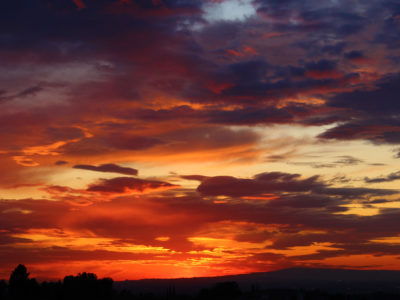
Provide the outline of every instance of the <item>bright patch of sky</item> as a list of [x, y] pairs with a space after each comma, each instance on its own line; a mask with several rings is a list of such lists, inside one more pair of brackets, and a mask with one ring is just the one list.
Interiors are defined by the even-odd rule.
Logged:
[[248, 18], [256, 14], [256, 9], [252, 3], [252, 0], [225, 0], [227, 1], [216, 2], [212, 2], [206, 3], [203, 7], [204, 14], [204, 18], [209, 22], [226, 21], [243, 21]]

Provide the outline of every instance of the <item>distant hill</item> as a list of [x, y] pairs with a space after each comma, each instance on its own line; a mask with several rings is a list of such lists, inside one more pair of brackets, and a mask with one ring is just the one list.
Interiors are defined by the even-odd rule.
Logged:
[[274, 288], [297, 289], [318, 289], [333, 292], [365, 292], [388, 291], [400, 293], [400, 271], [368, 270], [321, 269], [295, 268], [281, 270], [268, 272], [216, 277], [180, 278], [182, 279], [154, 279], [136, 280], [118, 281], [113, 284], [118, 290], [127, 289], [135, 293], [144, 293], [163, 294], [173, 286], [177, 294], [187, 294], [189, 295], [198, 294], [202, 288], [208, 288], [219, 282], [234, 281], [238, 283], [242, 291], [250, 291], [253, 287], [261, 290]]

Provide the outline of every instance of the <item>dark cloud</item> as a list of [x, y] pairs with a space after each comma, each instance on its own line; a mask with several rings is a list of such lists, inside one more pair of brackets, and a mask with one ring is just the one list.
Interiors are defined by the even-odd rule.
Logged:
[[[343, 3], [337, 4], [327, 1], [323, 1], [317, 2], [312, 0], [302, 1], [301, 3], [293, 1], [278, 2], [261, 0], [256, 2], [260, 4], [258, 11], [262, 16], [276, 19], [275, 28], [287, 32], [308, 32], [314, 35], [318, 34], [324, 37], [331, 35], [339, 39], [356, 33], [363, 29], [366, 23], [365, 12], [361, 13], [352, 7]], [[290, 18], [294, 19], [298, 22], [290, 22]]]
[[[377, 118], [385, 114], [389, 117], [400, 109], [400, 105], [397, 100], [396, 96], [399, 91], [400, 74], [390, 74], [381, 79], [376, 85], [376, 87], [369, 90], [356, 90], [351, 92], [339, 94], [335, 96], [329, 101], [329, 105], [335, 107], [354, 109], [355, 111], [364, 113], [371, 116], [374, 114]], [[376, 102], [378, 98], [380, 102]]]
[[324, 59], [316, 62], [312, 62], [308, 63], [305, 65], [306, 71], [306, 76], [314, 78], [336, 78], [344, 76], [337, 69], [337, 62], [335, 61], [328, 60]]
[[[363, 161], [354, 157], [346, 155], [342, 156], [339, 156], [340, 159], [332, 162], [331, 163], [327, 162], [326, 163], [308, 162], [289, 162], [289, 164], [296, 165], [300, 165], [309, 166], [313, 168], [335, 168], [339, 166], [341, 167], [344, 166], [348, 166], [357, 165], [363, 162]], [[279, 157], [276, 158], [279, 159]]]
[[112, 193], [125, 193], [130, 191], [139, 192], [143, 192], [148, 190], [167, 189], [179, 187], [166, 182], [149, 180], [140, 179], [128, 177], [118, 177], [110, 179], [102, 179], [98, 184], [92, 184], [88, 187], [87, 191], [93, 192]]
[[349, 140], [368, 140], [376, 144], [386, 143], [393, 144], [400, 144], [400, 123], [394, 118], [396, 117], [389, 117], [385, 119], [377, 117], [376, 119], [368, 117], [364, 120], [354, 121], [342, 124], [327, 130], [318, 137], [326, 139]]
[[40, 86], [31, 86], [33, 87], [29, 87], [17, 93], [9, 95], [8, 96], [4, 90], [1, 94], [0, 92], [0, 101], [5, 100], [11, 100], [28, 97], [30, 96], [34, 96], [43, 90], [44, 88]]
[[302, 192], [309, 191], [317, 187], [323, 186], [323, 184], [318, 181], [318, 177], [316, 176], [305, 179], [300, 179], [300, 174], [292, 174], [277, 172], [272, 172], [270, 173], [262, 173], [257, 175], [252, 179], [241, 179], [229, 176], [221, 176], [211, 177], [201, 182], [197, 189], [203, 196], [214, 196], [223, 195], [237, 197], [243, 196], [260, 195], [265, 193], [284, 192], [284, 191], [291, 192]]
[[330, 181], [330, 182], [335, 183], [335, 182], [340, 183], [347, 183], [351, 182], [351, 179], [347, 177], [344, 175], [337, 175], [333, 177]]
[[[288, 164], [294, 165], [309, 166], [313, 168], [334, 168], [338, 165], [331, 163], [325, 163], [307, 162], [291, 162]], [[275, 158], [279, 159], [279, 156]]]
[[208, 178], [209, 178], [208, 176], [198, 175], [184, 175], [180, 176], [180, 177], [187, 180], [193, 180], [202, 182], [203, 181], [207, 179]]
[[351, 121], [345, 122], [324, 132], [320, 137], [331, 139], [341, 139], [345, 140], [356, 139], [364, 139], [369, 140], [375, 143], [387, 143], [396, 144], [400, 143], [400, 124], [397, 117], [398, 111], [400, 111], [400, 107], [396, 97], [399, 92], [399, 82], [400, 78], [399, 74], [392, 74], [385, 77], [378, 82], [374, 88], [366, 90], [360, 90], [339, 94], [333, 97], [327, 104], [333, 107], [344, 109], [351, 111], [354, 117]]
[[[231, 176], [220, 176], [210, 177], [202, 181], [197, 189], [203, 196], [217, 196], [221, 195], [234, 197], [253, 196], [258, 196], [262, 197], [271, 193], [276, 193], [280, 194], [287, 193], [298, 193], [304, 197], [302, 193], [309, 192], [313, 195], [328, 196], [339, 196], [343, 199], [351, 199], [362, 196], [376, 196], [397, 194], [399, 191], [387, 189], [374, 189], [355, 187], [331, 187], [326, 183], [320, 180], [318, 176], [313, 176], [305, 179], [301, 179], [299, 174], [293, 174], [277, 172], [271, 172], [269, 173], [263, 173], [256, 175], [251, 179], [236, 178]], [[288, 198], [283, 197], [287, 202]]]
[[233, 110], [229, 110], [225, 111], [221, 110], [211, 111], [206, 114], [210, 117], [209, 118], [208, 122], [215, 124], [238, 125], [265, 124], [270, 124], [289, 123], [294, 117], [292, 113], [287, 109], [278, 109], [274, 107], [256, 108], [249, 107], [241, 109]]
[[342, 165], [357, 165], [363, 162], [362, 160], [348, 155], [344, 155], [346, 156], [341, 156], [337, 157], [341, 159], [338, 160], [334, 162], [337, 164]]
[[360, 196], [374, 196], [391, 195], [399, 193], [399, 191], [398, 190], [386, 189], [375, 189], [367, 188], [353, 187], [349, 187], [337, 188], [329, 187], [327, 188], [322, 189], [318, 190], [315, 190], [315, 192], [319, 192], [322, 194], [331, 195], [335, 195], [343, 197], [343, 198], [352, 199], [356, 198]]
[[[383, 44], [390, 49], [398, 49], [400, 46], [399, 38], [400, 36], [400, 29], [398, 16], [398, 12], [400, 8], [397, 3], [390, 7], [392, 15], [386, 18], [384, 25], [381, 31], [378, 32], [375, 37], [375, 42]], [[392, 0], [386, 2], [393, 4]]]
[[346, 44], [345, 42], [340, 42], [338, 43], [334, 43], [323, 46], [319, 49], [324, 53], [327, 53], [331, 55], [338, 55], [342, 53], [344, 48], [345, 48]]
[[393, 181], [398, 180], [400, 179], [400, 171], [392, 173], [391, 173], [386, 176], [382, 177], [371, 178], [365, 177], [364, 180], [367, 183], [374, 183], [389, 182]]
[[122, 167], [118, 165], [114, 164], [103, 164], [98, 166], [88, 165], [74, 165], [73, 168], [78, 169], [88, 170], [102, 172], [109, 172], [122, 174], [127, 175], [134, 175], [134, 176], [138, 174], [138, 170], [136, 169], [131, 168], [127, 167]]
[[362, 51], [354, 50], [349, 52], [344, 53], [344, 58], [348, 59], [349, 61], [357, 63], [360, 62], [365, 62], [367, 58], [366, 57]]
[[43, 88], [39, 86], [35, 86], [26, 89], [20, 92], [16, 95], [15, 94], [15, 98], [20, 97], [24, 97], [28, 96], [35, 95], [39, 92], [43, 90]]

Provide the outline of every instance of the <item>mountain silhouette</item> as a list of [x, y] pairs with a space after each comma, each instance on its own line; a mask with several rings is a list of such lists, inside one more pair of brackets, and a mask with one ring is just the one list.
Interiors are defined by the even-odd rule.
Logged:
[[210, 287], [218, 283], [227, 282], [236, 282], [242, 291], [249, 291], [255, 287], [261, 290], [274, 288], [291, 289], [317, 289], [326, 290], [332, 292], [367, 292], [388, 291], [398, 293], [400, 292], [400, 271], [374, 270], [327, 269], [293, 268], [275, 271], [228, 276], [167, 279], [150, 279], [118, 281], [114, 283], [114, 287], [120, 290], [125, 289], [139, 293], [145, 293], [164, 294], [172, 285], [177, 293], [188, 294], [197, 294], [204, 288]]

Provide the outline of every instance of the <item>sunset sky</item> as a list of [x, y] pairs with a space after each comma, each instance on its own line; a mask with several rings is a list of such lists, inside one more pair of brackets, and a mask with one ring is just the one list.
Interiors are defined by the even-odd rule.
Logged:
[[16, 265], [23, 263], [34, 278], [55, 279], [85, 271], [119, 280], [129, 279], [210, 276], [268, 271], [297, 266], [339, 268], [400, 270], [400, 2], [396, 0], [11, 0], [0, 3], [0, 278], [7, 278]]

